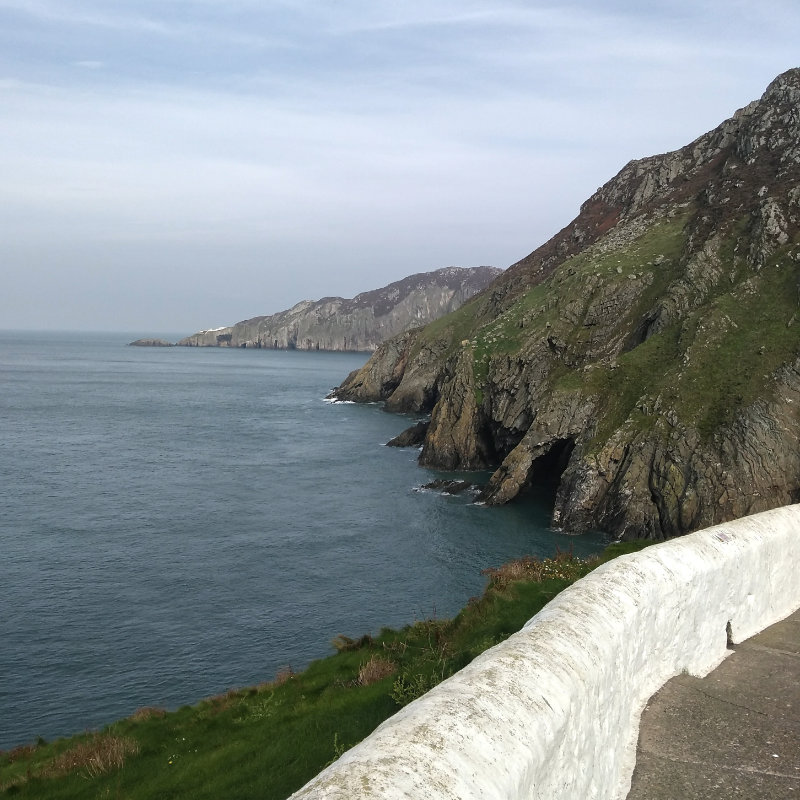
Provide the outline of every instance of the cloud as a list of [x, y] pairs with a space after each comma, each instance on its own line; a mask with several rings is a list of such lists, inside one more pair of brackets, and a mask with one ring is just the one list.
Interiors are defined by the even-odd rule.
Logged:
[[109, 8], [108, 3], [97, 3], [86, 0], [61, 0], [55, 3], [48, 0], [0, 0], [0, 12], [7, 9], [36, 22], [68, 31], [74, 36], [79, 36], [82, 30], [92, 35], [99, 33], [122, 34], [129, 37], [147, 36], [185, 41], [192, 44], [215, 42], [230, 46], [267, 47], [283, 47], [285, 42], [274, 36], [256, 33], [252, 26], [242, 25], [237, 16], [245, 12], [252, 4], [239, 2], [226, 3], [177, 0], [155, 3], [141, 2], [129, 4], [129, 9]]
[[[238, 318], [214, 312], [216, 278], [223, 264], [232, 304], [262, 291], [270, 304], [245, 314], [278, 310], [309, 294], [354, 294], [414, 272], [451, 263], [507, 265], [540, 244], [574, 216], [581, 201], [631, 158], [682, 146], [760, 94], [774, 74], [793, 65], [800, 10], [783, 1], [752, 8], [743, 3], [571, 3], [558, 5], [472, 0], [392, 4], [378, 2], [155, 0], [125, 3], [124, 10], [97, 0], [0, 0], [0, 172], [0, 256], [16, 275], [22, 297], [26, 264], [87, 280], [83, 265], [102, 252], [108, 272], [123, 284], [142, 261], [175, 274], [174, 291], [214, 320]], [[0, 302], [0, 318], [12, 321], [19, 304], [11, 284]]]

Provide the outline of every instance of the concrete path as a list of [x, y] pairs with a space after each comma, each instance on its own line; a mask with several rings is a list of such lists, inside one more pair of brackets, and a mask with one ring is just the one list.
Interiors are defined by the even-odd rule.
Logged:
[[628, 800], [711, 800], [737, 798], [744, 800], [800, 800], [800, 611], [745, 642], [734, 646], [734, 651], [719, 667], [703, 679], [680, 675], [667, 683], [650, 701], [642, 717], [635, 772]]

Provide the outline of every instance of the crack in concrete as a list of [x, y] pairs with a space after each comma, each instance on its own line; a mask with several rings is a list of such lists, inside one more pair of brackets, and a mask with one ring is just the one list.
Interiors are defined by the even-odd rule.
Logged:
[[766, 717], [770, 716], [769, 712], [760, 711], [756, 709], [724, 698], [703, 690], [700, 687], [682, 684], [687, 688], [710, 699]]
[[762, 645], [754, 644], [749, 644], [743, 649], [751, 650], [755, 650], [763, 652], [776, 653], [794, 658], [800, 658], [800, 653]]

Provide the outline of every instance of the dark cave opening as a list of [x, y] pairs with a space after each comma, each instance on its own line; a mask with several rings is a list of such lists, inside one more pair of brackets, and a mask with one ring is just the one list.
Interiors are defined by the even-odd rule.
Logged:
[[575, 446], [575, 439], [571, 437], [554, 441], [547, 452], [535, 459], [530, 468], [523, 493], [534, 490], [538, 493], [542, 493], [554, 504], [561, 478], [566, 468]]

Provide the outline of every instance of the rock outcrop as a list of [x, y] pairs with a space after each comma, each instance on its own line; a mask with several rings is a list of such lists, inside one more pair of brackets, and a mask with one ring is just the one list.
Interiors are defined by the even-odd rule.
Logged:
[[387, 409], [432, 413], [420, 458], [423, 464], [448, 469], [497, 468], [482, 496], [487, 504], [507, 503], [534, 482], [551, 481], [556, 488], [553, 524], [573, 533], [598, 528], [618, 536], [666, 538], [799, 499], [800, 495], [800, 71], [794, 68], [771, 83], [763, 97], [681, 150], [632, 162], [584, 203], [577, 218], [552, 239], [504, 272], [487, 290], [435, 324], [384, 343], [366, 365], [334, 392], [341, 399], [386, 401]]
[[450, 267], [431, 272], [416, 274], [382, 288], [360, 294], [351, 299], [330, 297], [315, 301], [303, 301], [288, 310], [269, 316], [261, 316], [240, 322], [232, 326], [202, 331], [178, 341], [179, 346], [210, 346], [342, 351], [374, 351], [385, 340], [411, 328], [424, 325], [457, 308], [488, 285], [502, 271], [492, 267], [461, 268]]

